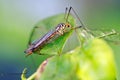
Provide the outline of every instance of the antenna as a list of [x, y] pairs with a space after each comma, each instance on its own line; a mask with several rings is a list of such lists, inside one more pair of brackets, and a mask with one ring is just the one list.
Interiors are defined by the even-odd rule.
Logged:
[[[72, 7], [70, 5], [69, 11], [68, 9], [67, 6], [65, 12], [66, 22], [68, 22], [68, 18], [70, 14], [71, 11], [71, 9], [81, 24], [82, 28], [83, 26], [85, 30], [86, 29], [87, 31], [87, 29], [84, 25], [82, 21], [80, 19], [78, 15]], [[67, 13], [67, 9], [68, 11]]]
[[65, 14], [67, 14], [66, 17], [66, 22], [68, 22], [68, 18], [72, 7], [70, 7], [68, 11], [69, 12]]
[[64, 18], [65, 20], [66, 18], [68, 8], [66, 6]]

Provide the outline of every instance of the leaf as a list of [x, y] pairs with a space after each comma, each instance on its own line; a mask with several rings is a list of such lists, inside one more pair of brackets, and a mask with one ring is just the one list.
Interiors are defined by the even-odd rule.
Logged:
[[[50, 17], [38, 22], [35, 26], [36, 27], [37, 25], [37, 27], [33, 32], [33, 34], [31, 38], [32, 42], [34, 40], [38, 40], [36, 39], [40, 38], [45, 35], [48, 31], [56, 29], [54, 28], [58, 26], [57, 25], [61, 23], [65, 23], [64, 14], [60, 14], [58, 15], [57, 15]], [[46, 44], [39, 52], [39, 53], [44, 54], [54, 55], [57, 54], [61, 54], [66, 41], [67, 41], [67, 40], [72, 33], [73, 31], [72, 29], [71, 31], [67, 32], [64, 34], [60, 36], [56, 39], [51, 42]], [[75, 23], [74, 18], [70, 15], [68, 19], [68, 20], [72, 27], [75, 27]]]
[[88, 44], [89, 45], [84, 46], [84, 49], [82, 49], [82, 53], [85, 54], [85, 55], [80, 58], [80, 59], [82, 63], [80, 63], [81, 67], [80, 65], [80, 71], [79, 69], [78, 74], [82, 79], [83, 80], [115, 80], [116, 78], [116, 69], [114, 60], [113, 56], [113, 52], [112, 50], [107, 43], [100, 39], [95, 39]]
[[[48, 61], [46, 65], [41, 67], [40, 68], [37, 72], [40, 74], [37, 74], [37, 78], [39, 78], [39, 80], [115, 80], [116, 78], [116, 69], [113, 56], [113, 53], [111, 49], [108, 44], [104, 41], [100, 39], [93, 39], [88, 42], [88, 44], [87, 44], [82, 47], [78, 47], [75, 49], [65, 54], [59, 56], [55, 56], [48, 59], [47, 61]], [[43, 69], [43, 70], [41, 73], [40, 71], [39, 73], [40, 69]], [[44, 67], [44, 69], [42, 68]]]

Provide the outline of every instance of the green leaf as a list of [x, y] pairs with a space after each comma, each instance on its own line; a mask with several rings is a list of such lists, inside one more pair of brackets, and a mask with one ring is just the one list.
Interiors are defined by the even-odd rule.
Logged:
[[82, 53], [84, 54], [80, 59], [81, 63], [80, 64], [80, 71], [79, 69], [78, 74], [82, 80], [115, 80], [116, 78], [116, 71], [114, 59], [113, 54], [113, 52], [109, 45], [104, 41], [100, 39], [94, 39], [94, 40], [89, 43], [89, 44], [84, 46], [84, 48], [82, 48]]
[[[49, 58], [47, 64], [44, 66], [39, 68], [43, 69], [43, 71], [41, 72], [37, 71], [41, 74], [36, 76], [39, 76], [39, 80], [115, 80], [116, 78], [116, 69], [113, 56], [113, 53], [111, 49], [108, 44], [104, 41], [100, 39], [92, 39], [94, 40], [90, 40], [86, 45], [82, 47], [78, 47], [75, 49], [65, 54], [58, 56], [56, 56]], [[44, 69], [42, 68], [44, 67]]]
[[[37, 30], [36, 28], [35, 31], [33, 33], [32, 40], [35, 40], [42, 37], [43, 36], [49, 31], [53, 29], [54, 30], [57, 25], [61, 23], [65, 23], [66, 22], [64, 18], [65, 16], [65, 14], [61, 14], [57, 15], [54, 16], [50, 17], [49, 17], [43, 20], [38, 22], [35, 26], [37, 26]], [[72, 34], [73, 30], [69, 30], [71, 31], [67, 32], [64, 34], [60, 36], [56, 39], [51, 42], [46, 44], [39, 52], [42, 54], [49, 54], [50, 55], [61, 54], [66, 41], [67, 41], [67, 40], [70, 36]], [[73, 27], [75, 27], [75, 23], [74, 18], [70, 15], [69, 14], [68, 21], [71, 25]]]

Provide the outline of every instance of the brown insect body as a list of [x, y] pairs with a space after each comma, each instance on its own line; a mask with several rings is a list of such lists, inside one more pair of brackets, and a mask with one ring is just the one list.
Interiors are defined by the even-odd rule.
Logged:
[[24, 53], [28, 53], [26, 54], [29, 55], [33, 53], [33, 52], [37, 52], [39, 50], [43, 48], [43, 46], [44, 46], [52, 39], [56, 36], [60, 36], [64, 34], [65, 33], [65, 29], [71, 26], [69, 25], [71, 24], [65, 23], [62, 23], [58, 24], [56, 28], [54, 29], [56, 30], [50, 31], [43, 36], [43, 37], [38, 40], [37, 40], [29, 45], [28, 49], [24, 51], [26, 52]]

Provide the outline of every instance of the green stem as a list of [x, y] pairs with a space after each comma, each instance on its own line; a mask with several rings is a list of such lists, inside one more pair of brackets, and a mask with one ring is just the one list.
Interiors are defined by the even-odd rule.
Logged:
[[26, 79], [29, 80], [33, 80], [36, 76], [37, 72], [33, 73], [29, 78]]

